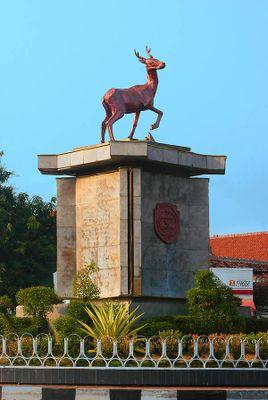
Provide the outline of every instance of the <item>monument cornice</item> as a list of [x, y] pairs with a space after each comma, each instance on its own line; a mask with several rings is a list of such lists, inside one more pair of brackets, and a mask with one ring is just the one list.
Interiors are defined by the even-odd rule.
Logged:
[[38, 156], [38, 168], [42, 174], [59, 175], [68, 175], [75, 176], [85, 172], [90, 173], [105, 169], [112, 169], [127, 165], [131, 166], [152, 167], [158, 168], [172, 172], [179, 175], [192, 176], [207, 174], [225, 174], [226, 156], [222, 155], [205, 155], [192, 152], [190, 148], [161, 143], [136, 140], [123, 140], [121, 141], [113, 141], [101, 144], [76, 148], [71, 151], [58, 154], [43, 154]]

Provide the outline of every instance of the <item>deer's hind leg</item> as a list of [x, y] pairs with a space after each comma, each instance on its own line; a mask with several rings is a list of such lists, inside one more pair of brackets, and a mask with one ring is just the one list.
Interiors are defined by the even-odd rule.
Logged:
[[114, 111], [112, 115], [108, 120], [106, 123], [106, 126], [108, 130], [111, 142], [112, 141], [114, 141], [113, 128], [113, 124], [118, 120], [123, 117], [125, 113], [120, 109], [118, 109]]
[[139, 111], [135, 113], [134, 121], [133, 124], [132, 129], [128, 137], [130, 139], [132, 139], [134, 135], [136, 129], [140, 114], [140, 111]]
[[103, 103], [102, 103], [106, 113], [106, 117], [105, 118], [102, 122], [101, 127], [101, 143], [104, 143], [105, 141], [105, 136], [106, 126], [107, 122], [112, 115], [112, 113], [109, 106], [108, 105], [104, 100]]

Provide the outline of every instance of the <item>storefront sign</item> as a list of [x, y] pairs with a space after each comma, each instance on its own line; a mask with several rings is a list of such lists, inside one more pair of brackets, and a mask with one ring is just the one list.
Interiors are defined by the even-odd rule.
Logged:
[[232, 289], [235, 294], [253, 294], [253, 269], [249, 268], [211, 268], [210, 270], [226, 285]]

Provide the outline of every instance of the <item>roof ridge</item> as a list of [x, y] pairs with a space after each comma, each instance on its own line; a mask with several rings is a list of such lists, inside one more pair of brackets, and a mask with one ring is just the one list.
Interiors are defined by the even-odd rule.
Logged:
[[268, 235], [268, 231], [258, 231], [260, 232], [238, 233], [230, 234], [218, 235], [214, 235], [210, 236], [210, 239], [233, 237], [249, 236], [264, 235], [262, 234]]
[[235, 262], [245, 263], [256, 264], [267, 265], [268, 267], [268, 261], [259, 260], [242, 258], [236, 258], [220, 256], [209, 254], [209, 259], [214, 260], [224, 261]]

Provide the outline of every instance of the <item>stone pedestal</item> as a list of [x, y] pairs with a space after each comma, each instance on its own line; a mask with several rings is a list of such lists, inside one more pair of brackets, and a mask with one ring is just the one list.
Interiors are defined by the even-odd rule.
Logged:
[[[193, 284], [193, 277], [196, 270], [208, 267], [209, 225], [208, 179], [193, 177], [204, 174], [224, 174], [226, 156], [209, 156], [192, 153], [189, 148], [139, 141], [116, 141], [99, 145], [79, 148], [64, 154], [39, 156], [39, 169], [43, 174], [70, 175], [57, 179], [57, 195], [58, 199], [57, 218], [57, 291], [59, 296], [66, 298], [72, 297], [72, 282], [75, 272], [93, 260], [100, 269], [94, 278], [101, 291], [101, 298], [119, 298], [126, 300], [132, 299], [134, 304], [140, 304], [151, 312], [153, 305], [161, 304], [158, 313], [166, 314], [175, 310], [185, 297], [185, 293]], [[154, 211], [157, 205], [170, 203], [178, 209], [180, 227], [178, 237], [171, 243], [166, 243], [160, 239], [156, 232]]]

